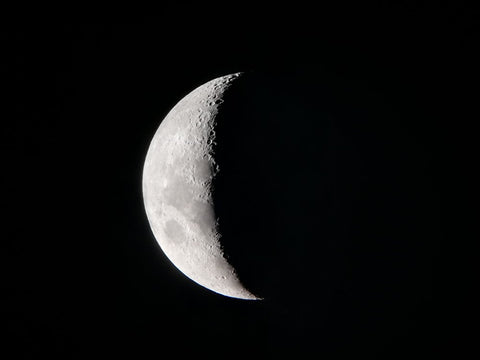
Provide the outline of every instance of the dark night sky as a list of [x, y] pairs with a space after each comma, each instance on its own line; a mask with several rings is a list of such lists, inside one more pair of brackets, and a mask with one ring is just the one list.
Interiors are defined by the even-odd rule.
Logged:
[[[390, 6], [359, 9], [337, 11], [335, 19], [324, 13], [278, 15], [266, 22], [263, 15], [225, 18], [220, 22], [203, 19], [200, 14], [178, 18], [177, 12], [165, 8], [154, 16], [119, 20], [103, 17], [42, 22], [22, 19], [3, 26], [2, 76], [6, 74], [6, 121], [2, 122], [2, 160], [7, 170], [2, 178], [6, 219], [2, 256], [5, 298], [2, 314], [10, 358], [156, 358], [171, 354], [229, 358], [229, 354], [266, 358], [287, 353], [328, 358], [367, 357], [371, 359], [424, 359], [445, 352], [453, 343], [440, 326], [433, 294], [434, 247], [446, 237], [444, 212], [449, 193], [437, 196], [442, 181], [437, 168], [438, 159], [448, 160], [444, 145], [453, 142], [443, 117], [460, 97], [458, 87], [452, 85], [461, 78], [465, 63], [458, 60], [470, 52], [472, 17], [460, 5], [442, 8], [416, 7], [407, 4]], [[224, 215], [225, 245], [245, 282], [267, 299], [261, 302], [247, 302], [223, 297], [197, 286], [176, 270], [157, 246], [146, 219], [141, 194], [141, 172], [148, 145], [163, 116], [191, 89], [215, 77], [246, 70], [245, 80], [229, 92], [221, 118], [234, 125], [223, 127], [225, 172], [218, 185], [218, 208]]]

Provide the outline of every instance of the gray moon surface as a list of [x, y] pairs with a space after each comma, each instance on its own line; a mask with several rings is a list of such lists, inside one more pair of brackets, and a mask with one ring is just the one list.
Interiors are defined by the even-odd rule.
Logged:
[[224, 255], [218, 225], [221, 220], [216, 217], [212, 194], [212, 181], [220, 170], [214, 156], [216, 118], [224, 93], [241, 74], [236, 73], [211, 80], [195, 89], [176, 104], [161, 123], [152, 140], [146, 156], [143, 173], [143, 197], [148, 220], [154, 235], [162, 250], [173, 264], [190, 279], [210, 290], [229, 297], [252, 300], [259, 299], [243, 286], [235, 270], [229, 263]]

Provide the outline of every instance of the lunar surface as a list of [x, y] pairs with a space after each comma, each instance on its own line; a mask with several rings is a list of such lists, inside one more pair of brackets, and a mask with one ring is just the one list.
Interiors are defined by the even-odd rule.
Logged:
[[230, 297], [253, 300], [258, 299], [243, 286], [234, 269], [225, 258], [220, 241], [221, 235], [218, 230], [219, 220], [216, 216], [212, 196], [212, 181], [220, 169], [215, 161], [214, 154], [216, 116], [224, 93], [234, 80], [239, 77], [240, 73], [220, 77], [208, 82], [194, 90], [175, 105], [162, 122], [152, 140], [145, 161], [143, 175], [143, 195], [147, 216], [154, 235], [164, 253], [181, 272], [197, 283], [215, 292]]

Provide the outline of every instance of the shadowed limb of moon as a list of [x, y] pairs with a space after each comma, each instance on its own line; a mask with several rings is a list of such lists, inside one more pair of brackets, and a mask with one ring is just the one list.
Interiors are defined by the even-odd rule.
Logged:
[[236, 73], [212, 80], [194, 90], [175, 105], [162, 122], [152, 140], [145, 161], [143, 175], [143, 195], [147, 216], [154, 235], [161, 248], [174, 265], [189, 278], [201, 285], [213, 291], [226, 296], [242, 299], [255, 300], [259, 299], [245, 288], [240, 281], [235, 270], [225, 258], [220, 241], [221, 235], [218, 230], [219, 219], [216, 218], [212, 196], [212, 181], [220, 169], [215, 161], [214, 154], [216, 116], [225, 91], [241, 73]]

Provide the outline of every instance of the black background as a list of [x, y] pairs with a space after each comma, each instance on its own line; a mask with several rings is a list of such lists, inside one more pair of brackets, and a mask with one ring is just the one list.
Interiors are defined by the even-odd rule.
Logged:
[[[433, 296], [434, 251], [448, 233], [444, 218], [450, 192], [439, 193], [446, 168], [438, 169], [437, 162], [448, 163], [447, 144], [454, 142], [445, 117], [466, 95], [459, 95], [472, 42], [472, 14], [463, 6], [431, 7], [403, 3], [399, 5], [329, 9], [225, 10], [221, 17], [196, 9], [162, 8], [150, 16], [108, 17], [65, 16], [21, 17], [4, 26], [2, 66], [5, 117], [2, 121], [3, 201], [4, 215], [2, 272], [6, 303], [2, 309], [6, 358], [152, 358], [187, 355], [221, 357], [244, 354], [254, 358], [287, 354], [323, 356], [327, 358], [366, 357], [372, 359], [429, 358], [457, 345], [443, 328]], [[238, 71], [247, 72], [226, 96], [219, 122], [219, 162], [223, 168], [215, 194], [222, 222], [226, 250], [247, 285], [266, 300], [254, 302], [225, 298], [194, 284], [174, 268], [155, 242], [144, 212], [141, 190], [141, 171], [150, 140], [162, 119], [176, 102], [194, 88], [215, 77]]]

